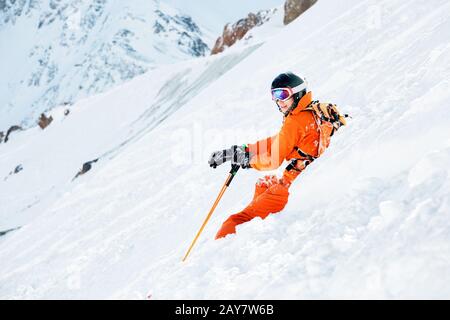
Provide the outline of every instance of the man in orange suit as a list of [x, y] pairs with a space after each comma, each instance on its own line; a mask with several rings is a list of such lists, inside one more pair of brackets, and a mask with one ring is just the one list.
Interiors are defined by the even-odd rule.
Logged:
[[250, 204], [240, 212], [232, 215], [225, 221], [216, 235], [216, 240], [236, 232], [236, 226], [257, 217], [266, 218], [269, 214], [281, 211], [287, 203], [289, 194], [288, 190], [294, 179], [316, 158], [324, 151], [319, 148], [324, 149], [329, 145], [329, 138], [324, 144], [320, 141], [322, 137], [318, 120], [313, 112], [306, 109], [312, 104], [312, 94], [308, 89], [305, 80], [290, 72], [279, 74], [273, 81], [271, 87], [272, 98], [276, 103], [283, 116], [283, 124], [278, 134], [259, 141], [253, 144], [245, 144], [241, 146], [233, 146], [229, 149], [213, 152], [209, 160], [210, 167], [215, 167], [227, 161], [247, 169], [252, 168], [258, 170], [265, 171], [277, 169], [286, 160], [291, 162], [284, 171], [283, 176], [279, 179], [274, 175], [267, 176], [260, 178], [256, 184], [254, 196]]

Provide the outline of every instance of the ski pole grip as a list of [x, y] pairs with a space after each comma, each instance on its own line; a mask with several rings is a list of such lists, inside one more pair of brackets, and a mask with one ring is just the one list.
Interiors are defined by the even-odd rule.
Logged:
[[240, 165], [234, 164], [232, 164], [232, 169], [231, 167], [229, 178], [227, 182], [226, 181], [226, 186], [228, 187], [236, 174], [240, 167]]

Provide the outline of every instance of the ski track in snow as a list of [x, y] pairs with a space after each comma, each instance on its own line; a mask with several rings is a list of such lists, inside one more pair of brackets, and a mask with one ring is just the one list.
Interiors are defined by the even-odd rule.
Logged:
[[[25, 170], [0, 183], [2, 195], [0, 230], [23, 226], [0, 237], [0, 298], [69, 298], [144, 299], [149, 295], [156, 299], [209, 299], [390, 298], [449, 298], [450, 264], [450, 138], [448, 124], [450, 68], [450, 4], [443, 0], [407, 2], [401, 1], [331, 1], [321, 0], [296, 21], [282, 29], [274, 29], [274, 36], [259, 46], [230, 48], [225, 54], [154, 70], [106, 93], [81, 101], [68, 118], [61, 117], [45, 131], [29, 130], [15, 134], [10, 144], [0, 144], [0, 180], [21, 161]], [[281, 124], [281, 119], [267, 92], [273, 76], [284, 70], [299, 71], [308, 77], [315, 98], [336, 103], [343, 111], [352, 115], [348, 125], [334, 136], [329, 150], [303, 173], [291, 187], [289, 203], [283, 211], [264, 220], [256, 219], [238, 227], [237, 234], [218, 241], [212, 239], [225, 217], [242, 209], [252, 197], [254, 185], [261, 172], [241, 170], [225, 194], [186, 263], [180, 261], [223, 184], [229, 169], [226, 165], [212, 171], [206, 163], [209, 152], [237, 143], [253, 142], [276, 132]], [[100, 161], [86, 175], [68, 183], [83, 162], [102, 154], [115, 156]], [[173, 96], [161, 97], [174, 80]], [[41, 201], [20, 214], [25, 204], [37, 199]], [[120, 107], [125, 103], [134, 106], [125, 115]], [[292, 34], [306, 34], [306, 38], [292, 41]], [[81, 125], [84, 139], [74, 138]], [[10, 201], [19, 194], [24, 198], [18, 204]], [[194, 142], [196, 130], [200, 130], [201, 142]], [[216, 64], [229, 64], [217, 71]], [[125, 140], [126, 148], [115, 149]], [[107, 109], [108, 119], [101, 120]], [[42, 176], [32, 175], [38, 169]]]

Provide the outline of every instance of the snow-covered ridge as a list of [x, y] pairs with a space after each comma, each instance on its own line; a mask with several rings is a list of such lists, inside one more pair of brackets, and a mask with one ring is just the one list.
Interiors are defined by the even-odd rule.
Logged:
[[0, 128], [6, 130], [8, 125], [21, 124], [26, 126], [33, 125], [40, 113], [55, 106], [76, 101], [83, 97], [98, 93], [137, 76], [157, 66], [206, 55], [210, 51], [206, 44], [208, 40], [199, 27], [191, 18], [155, 0], [111, 1], [106, 0], [86, 1], [73, 0], [61, 1], [49, 0], [43, 1], [25, 0], [15, 1], [7, 0], [0, 2], [0, 47], [2, 51], [0, 87]]

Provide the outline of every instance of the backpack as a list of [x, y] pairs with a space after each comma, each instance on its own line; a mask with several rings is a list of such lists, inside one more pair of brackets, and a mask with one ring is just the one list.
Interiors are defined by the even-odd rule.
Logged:
[[[312, 158], [311, 160], [315, 159], [322, 155], [325, 150], [329, 145], [331, 136], [342, 126], [347, 124], [346, 118], [350, 115], [340, 113], [335, 104], [327, 103], [321, 103], [318, 101], [313, 101], [301, 112], [308, 111], [313, 113], [315, 119], [318, 126], [320, 132], [319, 139], [318, 155], [314, 156], [306, 155], [306, 158]], [[305, 157], [305, 154], [301, 150], [297, 148], [297, 153], [298, 151], [301, 156]]]
[[325, 103], [321, 103], [318, 101], [312, 101], [306, 108], [301, 111], [302, 112], [308, 111], [313, 113], [316, 122], [320, 132], [319, 137], [318, 156], [313, 156], [305, 153], [300, 148], [296, 146], [295, 149], [302, 159], [293, 159], [286, 168], [284, 175], [289, 181], [293, 181], [298, 174], [316, 159], [321, 156], [330, 143], [331, 136], [342, 126], [346, 125], [346, 118], [350, 116], [347, 114], [341, 114], [338, 110], [335, 104]]

